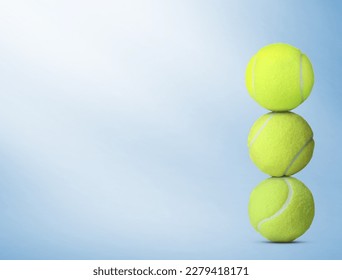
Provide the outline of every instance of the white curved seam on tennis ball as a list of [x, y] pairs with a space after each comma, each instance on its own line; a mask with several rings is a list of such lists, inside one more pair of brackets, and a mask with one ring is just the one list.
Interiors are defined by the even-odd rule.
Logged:
[[261, 226], [266, 222], [270, 221], [270, 220], [274, 219], [283, 213], [289, 205], [293, 196], [293, 189], [291, 183], [285, 178], [283, 178], [288, 188], [288, 194], [287, 198], [285, 202], [282, 206], [276, 213], [271, 216], [260, 221], [257, 226], [258, 231], [260, 231]]
[[255, 71], [257, 56], [255, 56], [254, 62], [252, 68], [252, 93], [254, 97], [256, 96], [255, 87]]
[[313, 142], [313, 136], [311, 136], [311, 138], [305, 143], [304, 144], [302, 147], [297, 153], [289, 164], [287, 168], [285, 169], [284, 176], [286, 176], [286, 175], [294, 163], [306, 147], [312, 140]]
[[303, 80], [302, 67], [303, 69], [302, 60], [303, 55], [304, 54], [300, 53], [300, 82], [299, 80], [300, 84], [300, 90], [301, 102], [305, 101], [304, 100], [303, 87]]
[[250, 142], [248, 146], [250, 149], [251, 147], [256, 140], [257, 138], [265, 127], [270, 120], [274, 115], [274, 113], [271, 113], [269, 117], [267, 118], [263, 124], [259, 129], [256, 134], [255, 134], [253, 138]]

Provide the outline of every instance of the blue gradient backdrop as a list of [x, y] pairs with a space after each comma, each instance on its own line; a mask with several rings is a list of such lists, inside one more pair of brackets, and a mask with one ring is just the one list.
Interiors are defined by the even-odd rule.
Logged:
[[[11, 0], [0, 3], [0, 259], [342, 259], [341, 115], [342, 11], [341, 1], [66, 1], [23, 1]], [[248, 96], [244, 83], [244, 71], [250, 57], [261, 47], [274, 42], [284, 42], [295, 45], [310, 57], [315, 70], [316, 81], [311, 97], [294, 111], [303, 116], [311, 125], [315, 133], [316, 147], [313, 159], [306, 169], [295, 175], [312, 190], [316, 203], [316, 216], [310, 230], [293, 244], [273, 244], [267, 242], [253, 230], [248, 221], [247, 207], [250, 191], [265, 177], [250, 161], [246, 144], [249, 128], [258, 117], [266, 112]]]

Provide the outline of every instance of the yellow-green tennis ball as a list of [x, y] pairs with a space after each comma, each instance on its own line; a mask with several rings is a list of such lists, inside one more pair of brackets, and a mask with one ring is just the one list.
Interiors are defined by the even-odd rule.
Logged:
[[308, 123], [300, 116], [291, 112], [274, 112], [263, 115], [253, 125], [250, 131], [248, 138], [249, 155], [256, 166], [265, 173], [275, 177], [288, 176], [296, 173], [305, 167], [311, 160], [314, 148], [313, 132]]
[[292, 177], [285, 177], [281, 178], [270, 178], [263, 181], [251, 192], [248, 209], [250, 221], [252, 225], [259, 233], [270, 241], [279, 242], [290, 242], [296, 239], [308, 230], [313, 220], [315, 210], [313, 197], [309, 189], [300, 181]]
[[290, 45], [282, 43], [276, 43], [264, 47], [257, 52], [251, 59], [248, 64], [246, 71], [246, 85], [249, 93], [252, 98], [263, 107], [272, 111], [286, 111], [294, 109], [307, 99], [312, 89], [314, 82], [314, 74], [311, 62], [306, 55], [296, 48]]

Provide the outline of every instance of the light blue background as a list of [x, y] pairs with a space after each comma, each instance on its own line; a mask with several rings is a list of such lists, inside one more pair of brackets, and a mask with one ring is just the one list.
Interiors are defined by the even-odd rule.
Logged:
[[[0, 259], [342, 259], [341, 119], [342, 9], [341, 1], [72, 1], [27, 1], [7, 0], [0, 3]], [[257, 118], [267, 112], [248, 96], [244, 83], [244, 73], [248, 60], [260, 47], [275, 42], [286, 42], [299, 48], [310, 57], [315, 70], [316, 83], [309, 99], [294, 111], [310, 122], [315, 134], [316, 148], [312, 160], [306, 169], [295, 175], [312, 190], [316, 203], [316, 216], [310, 230], [293, 244], [274, 244], [266, 242], [249, 224], [247, 207], [250, 191], [265, 177], [250, 161], [246, 144], [249, 128]]]

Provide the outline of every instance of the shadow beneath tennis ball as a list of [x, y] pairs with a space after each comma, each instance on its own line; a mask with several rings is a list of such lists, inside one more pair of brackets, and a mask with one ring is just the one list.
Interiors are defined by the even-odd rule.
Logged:
[[279, 245], [286, 244], [286, 245], [293, 244], [293, 245], [298, 244], [304, 244], [308, 242], [306, 241], [299, 241], [285, 242], [281, 242], [265, 241], [259, 241], [259, 243], [270, 244], [274, 244], [278, 245], [279, 243]]

